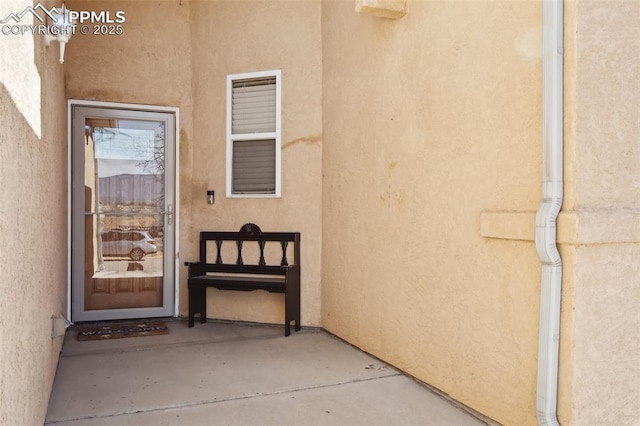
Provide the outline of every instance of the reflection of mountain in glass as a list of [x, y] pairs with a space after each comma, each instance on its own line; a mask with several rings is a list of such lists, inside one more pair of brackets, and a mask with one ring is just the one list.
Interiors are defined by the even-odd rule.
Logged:
[[163, 206], [164, 198], [164, 123], [139, 120], [119, 120], [110, 127], [96, 126], [93, 130], [92, 137], [95, 143], [96, 172], [98, 180], [98, 197], [101, 209], [108, 210], [145, 206], [157, 208]]
[[160, 123], [142, 121], [138, 122], [125, 122], [120, 120], [119, 125], [134, 125], [140, 127], [152, 126], [152, 129], [142, 128], [122, 128], [96, 127], [92, 135], [95, 145], [95, 158], [97, 162], [97, 173], [100, 178], [124, 174], [156, 174], [164, 172], [164, 126]]

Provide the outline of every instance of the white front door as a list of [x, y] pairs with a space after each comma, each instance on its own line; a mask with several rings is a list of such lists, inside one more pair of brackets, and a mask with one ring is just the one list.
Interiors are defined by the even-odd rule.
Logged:
[[71, 103], [72, 119], [72, 195], [71, 239], [72, 267], [72, 321], [81, 321], [172, 316], [174, 309], [175, 222], [175, 152], [176, 118], [174, 112], [133, 109]]

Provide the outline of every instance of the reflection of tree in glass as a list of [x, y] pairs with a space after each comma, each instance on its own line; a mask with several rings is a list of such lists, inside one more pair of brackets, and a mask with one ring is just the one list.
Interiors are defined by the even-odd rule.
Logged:
[[[165, 128], [164, 124], [160, 124], [160, 125], [154, 134], [154, 144], [151, 157], [138, 163], [137, 166], [148, 172], [150, 172], [159, 177], [157, 178], [163, 180], [165, 160], [164, 139], [165, 141]], [[145, 146], [144, 152], [147, 151]], [[142, 155], [143, 159], [146, 155]]]
[[144, 154], [139, 157], [148, 158], [137, 163], [137, 167], [139, 167], [153, 175], [156, 181], [162, 189], [159, 193], [159, 196], [154, 200], [157, 206], [164, 206], [164, 182], [165, 160], [165, 126], [161, 122], [154, 132], [154, 139], [152, 152], [150, 158], [148, 155], [148, 149], [144, 148]]

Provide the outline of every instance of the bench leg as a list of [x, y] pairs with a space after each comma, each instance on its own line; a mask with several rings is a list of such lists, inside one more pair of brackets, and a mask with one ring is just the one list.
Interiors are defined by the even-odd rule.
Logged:
[[300, 304], [299, 293], [292, 292], [290, 293], [285, 293], [285, 336], [289, 336], [291, 328], [291, 322], [293, 321], [295, 325], [294, 327], [295, 331], [300, 331], [301, 327], [300, 322]]
[[[299, 314], [296, 316], [294, 315], [293, 317], [286, 313], [285, 316], [285, 336], [289, 336], [291, 332], [291, 324], [292, 320], [294, 323], [294, 327], [295, 331], [300, 331], [301, 329], [300, 323]], [[285, 311], [287, 311], [286, 307], [285, 306]]]
[[285, 294], [285, 324], [284, 322], [285, 330], [285, 337], [290, 335], [291, 331], [290, 329], [290, 325], [292, 320], [292, 299], [293, 299], [290, 294], [286, 293]]
[[189, 310], [188, 327], [190, 328], [194, 326], [194, 317], [197, 312], [200, 316], [200, 323], [206, 323], [206, 288], [189, 288]]
[[188, 327], [190, 328], [194, 327], [194, 319], [195, 307], [193, 297], [194, 299], [194, 289], [189, 288], [188, 291]]

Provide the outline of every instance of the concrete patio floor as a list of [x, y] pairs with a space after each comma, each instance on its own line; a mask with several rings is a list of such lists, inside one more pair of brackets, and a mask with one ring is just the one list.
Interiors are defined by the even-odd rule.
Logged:
[[188, 329], [185, 321], [167, 320], [171, 334], [103, 341], [76, 341], [74, 328], [68, 329], [59, 363], [45, 424], [66, 425], [372, 425], [485, 425], [481, 421], [390, 366], [319, 329], [304, 329], [285, 338], [282, 327], [211, 322]]

